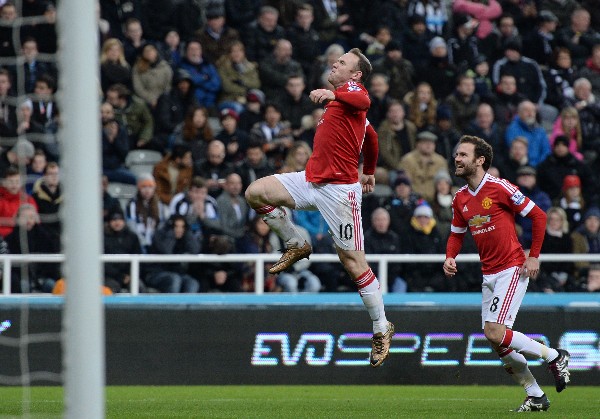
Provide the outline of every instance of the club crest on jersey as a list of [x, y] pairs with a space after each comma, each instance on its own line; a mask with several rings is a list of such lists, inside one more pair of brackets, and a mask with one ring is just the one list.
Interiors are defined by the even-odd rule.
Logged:
[[516, 191], [511, 197], [511, 199], [516, 205], [520, 205], [524, 202], [525, 198], [525, 197], [520, 191]]
[[355, 82], [350, 81], [348, 84], [347, 91], [351, 92], [352, 91], [360, 91], [362, 90], [360, 86]]
[[490, 209], [493, 203], [493, 202], [490, 197], [485, 197], [482, 201], [482, 207], [487, 210], [488, 209]]
[[478, 214], [478, 215], [473, 216], [471, 219], [470, 218], [468, 223], [470, 227], [479, 228], [485, 224], [489, 223], [491, 220], [491, 216], [489, 215], [485, 215], [483, 216]]

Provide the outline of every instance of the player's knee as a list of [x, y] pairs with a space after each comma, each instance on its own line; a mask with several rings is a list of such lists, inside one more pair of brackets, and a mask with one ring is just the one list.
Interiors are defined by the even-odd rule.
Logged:
[[261, 182], [253, 181], [248, 187], [245, 192], [245, 199], [249, 202], [251, 206], [255, 206], [252, 204], [260, 204], [265, 198], [265, 188], [259, 183]]
[[484, 329], [484, 333], [486, 338], [491, 344], [495, 346], [499, 346], [501, 343], [504, 335], [504, 331], [499, 328], [487, 327]]

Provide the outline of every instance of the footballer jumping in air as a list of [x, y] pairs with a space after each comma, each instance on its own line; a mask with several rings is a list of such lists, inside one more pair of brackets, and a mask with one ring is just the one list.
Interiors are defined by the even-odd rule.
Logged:
[[[333, 65], [328, 80], [336, 90], [318, 89], [311, 91], [309, 96], [313, 102], [325, 104], [325, 111], [318, 123], [314, 139], [314, 150], [306, 166], [306, 171], [273, 175], [256, 180], [246, 189], [246, 198], [250, 205], [285, 242], [286, 248], [279, 261], [272, 266], [269, 272], [276, 273], [286, 270], [297, 261], [310, 255], [312, 250], [291, 222], [282, 206], [298, 210], [320, 211], [327, 223], [334, 240], [339, 259], [353, 280], [373, 322], [372, 350], [370, 356], [370, 364], [377, 368], [387, 358], [394, 327], [386, 318], [379, 282], [366, 261], [364, 249], [361, 211], [362, 193], [372, 192], [375, 182], [374, 173], [378, 155], [377, 135], [365, 118], [371, 102], [363, 84], [372, 70], [371, 63], [356, 47], [344, 54]], [[363, 174], [359, 177], [358, 168], [361, 149], [364, 153]]]
[[[544, 359], [554, 377], [557, 392], [564, 390], [570, 380], [568, 368], [570, 354], [562, 349], [550, 348], [512, 329], [530, 278], [535, 278], [539, 270], [539, 256], [545, 232], [546, 214], [532, 201], [521, 193], [518, 188], [506, 180], [497, 178], [486, 173], [492, 162], [493, 154], [492, 147], [482, 139], [474, 136], [463, 136], [459, 141], [455, 158], [455, 175], [466, 180], [467, 184], [457, 191], [452, 204], [453, 216], [443, 269], [447, 277], [453, 277], [457, 272], [456, 257], [461, 248], [465, 232], [469, 229], [477, 246], [482, 265], [483, 278], [482, 291], [482, 325], [486, 337], [498, 354], [506, 371], [511, 374], [515, 381], [523, 386], [527, 395], [523, 403], [516, 411], [544, 411], [549, 408], [550, 402], [528, 368], [527, 361], [523, 354]], [[516, 213], [531, 219], [533, 224], [533, 239], [527, 258], [517, 238], [514, 217]]]

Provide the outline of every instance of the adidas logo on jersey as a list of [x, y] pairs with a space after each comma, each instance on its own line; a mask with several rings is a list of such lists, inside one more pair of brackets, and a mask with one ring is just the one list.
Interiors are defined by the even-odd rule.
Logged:
[[468, 212], [468, 209], [466, 205], [464, 206], [462, 211], [464, 212]]

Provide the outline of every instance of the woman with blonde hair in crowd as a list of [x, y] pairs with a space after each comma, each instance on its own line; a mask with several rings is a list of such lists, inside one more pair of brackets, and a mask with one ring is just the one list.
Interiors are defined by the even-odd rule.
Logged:
[[583, 156], [579, 151], [582, 147], [582, 129], [578, 111], [575, 107], [566, 107], [561, 112], [559, 116], [554, 122], [552, 132], [550, 136], [550, 143], [552, 147], [557, 136], [563, 135], [568, 138], [569, 142], [568, 149], [579, 160], [583, 160]]
[[[544, 254], [569, 254], [573, 253], [573, 241], [569, 231], [569, 225], [566, 212], [561, 207], [552, 207], [547, 210], [547, 220], [546, 233], [541, 250]], [[572, 262], [548, 262], [541, 263], [539, 279], [534, 283], [544, 292], [551, 292], [573, 290], [574, 284], [573, 285], [575, 268]]]
[[143, 99], [153, 110], [156, 106], [159, 96], [170, 91], [173, 77], [173, 71], [170, 65], [166, 61], [161, 58], [158, 49], [152, 44], [145, 44], [134, 65], [132, 71], [133, 89], [136, 95]]
[[295, 141], [294, 143], [288, 151], [284, 164], [278, 173], [299, 172], [305, 170], [306, 165], [312, 153], [310, 146], [304, 141]]
[[438, 103], [434, 96], [432, 88], [430, 84], [425, 82], [420, 82], [413, 91], [406, 94], [404, 98], [404, 102], [407, 107], [407, 114], [406, 118], [415, 124], [418, 130], [422, 130], [429, 126], [434, 126], [436, 122], [436, 115]]
[[195, 106], [189, 109], [183, 122], [176, 128], [174, 133], [175, 137], [175, 144], [188, 144], [192, 152], [192, 161], [197, 162], [206, 159], [206, 152], [209, 144], [214, 138], [214, 134], [209, 122], [209, 113], [206, 107]]
[[125, 58], [123, 45], [120, 40], [113, 38], [109, 38], [103, 43], [100, 58], [100, 65], [101, 87], [104, 94], [111, 85], [119, 83], [129, 87], [132, 85], [131, 74], [131, 69]]

